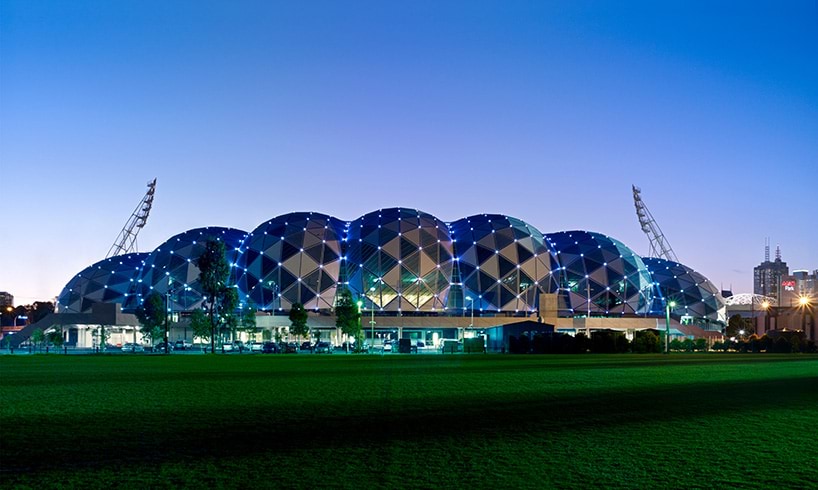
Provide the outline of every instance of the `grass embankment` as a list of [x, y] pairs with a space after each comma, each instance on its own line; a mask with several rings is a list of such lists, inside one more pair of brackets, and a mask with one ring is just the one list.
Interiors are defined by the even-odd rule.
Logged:
[[430, 487], [677, 487], [742, 486], [804, 488], [815, 485], [816, 428], [818, 424], [818, 357], [793, 355], [567, 356], [231, 356], [38, 356], [0, 357], [0, 484], [7, 486], [134, 487], [219, 487], [320, 486], [362, 488], [377, 486]]

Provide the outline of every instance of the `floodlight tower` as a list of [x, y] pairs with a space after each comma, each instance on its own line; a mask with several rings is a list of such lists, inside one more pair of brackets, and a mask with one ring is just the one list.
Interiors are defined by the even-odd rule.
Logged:
[[137, 244], [136, 239], [139, 232], [145, 225], [151, 209], [154, 197], [157, 179], [155, 178], [147, 183], [148, 188], [145, 195], [141, 200], [118, 235], [115, 241], [107, 253], [106, 258], [113, 256], [137, 251]]
[[649, 256], [661, 258], [678, 263], [679, 261], [676, 255], [660, 229], [658, 224], [648, 209], [641, 197], [641, 189], [633, 184], [632, 186], [634, 202], [638, 219], [643, 232], [648, 236], [650, 244]]

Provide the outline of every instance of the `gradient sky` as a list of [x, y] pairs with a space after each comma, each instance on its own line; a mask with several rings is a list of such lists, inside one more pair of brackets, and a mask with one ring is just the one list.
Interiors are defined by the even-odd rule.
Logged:
[[793, 269], [818, 269], [818, 5], [815, 0], [754, 2], [584, 2], [463, 2], [79, 1], [3, 0], [0, 4], [0, 188], [5, 214], [0, 259], [0, 290], [13, 293], [18, 304], [55, 297], [74, 274], [103, 258], [153, 177], [159, 177], [154, 209], [139, 239], [139, 251], [149, 251], [177, 233], [209, 224], [251, 230], [267, 219], [292, 211], [313, 210], [351, 220], [378, 207], [416, 207], [447, 221], [478, 213], [503, 213], [523, 219], [544, 232], [583, 229], [609, 234], [645, 255], [649, 246], [635, 215], [630, 186], [635, 183], [681, 261], [738, 293], [752, 290], [752, 268], [762, 260], [766, 236]]

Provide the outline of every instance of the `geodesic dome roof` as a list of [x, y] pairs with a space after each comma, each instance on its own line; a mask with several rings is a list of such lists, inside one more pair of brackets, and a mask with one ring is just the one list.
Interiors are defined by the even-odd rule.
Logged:
[[777, 300], [775, 298], [758, 294], [748, 293], [738, 293], [724, 299], [724, 303], [726, 306], [747, 305], [763, 305], [765, 302], [769, 305], [773, 306], [777, 304]]
[[540, 231], [520, 219], [496, 214], [483, 214], [468, 217], [452, 222], [449, 227], [454, 242], [457, 268], [462, 286], [464, 300], [463, 308], [471, 308], [471, 302], [464, 298], [471, 298], [475, 309], [497, 311], [536, 311], [540, 293], [553, 292], [557, 286], [550, 273], [557, 263]]
[[374, 307], [390, 311], [436, 311], [445, 309], [452, 271], [453, 245], [446, 224], [430, 214], [415, 209], [399, 208], [390, 208], [369, 213], [353, 221], [349, 228], [347, 243], [347, 270], [349, 286], [354, 293], [361, 294], [366, 293], [365, 301], [368, 308]]
[[654, 301], [650, 313], [659, 314], [664, 313], [667, 300], [675, 302], [676, 307], [671, 309], [671, 315], [676, 316], [688, 315], [697, 318], [703, 318], [720, 321], [726, 321], [726, 312], [725, 303], [719, 290], [703, 275], [682, 264], [660, 258], [645, 257], [641, 258], [649, 271], [656, 287]]
[[97, 303], [118, 303], [122, 304], [123, 309], [134, 309], [137, 305], [135, 290], [135, 283], [143, 261], [149, 253], [131, 253], [108, 258], [89, 266], [72, 278], [63, 289], [58, 298], [60, 312], [83, 313], [91, 312], [92, 306]]
[[560, 270], [558, 278], [561, 295], [575, 315], [584, 314], [640, 314], [647, 313], [652, 305], [653, 297], [652, 279], [641, 258], [621, 242], [611, 237], [597, 233], [585, 231], [564, 231], [556, 233], [546, 234], [545, 238], [556, 252]]
[[195, 263], [198, 258], [205, 250], [205, 245], [208, 239], [216, 239], [225, 243], [227, 261], [234, 266], [239, 255], [241, 245], [247, 233], [238, 229], [218, 227], [206, 227], [188, 230], [172, 237], [149, 254], [143, 264], [139, 281], [141, 289], [139, 293], [143, 297], [153, 291], [163, 295], [169, 292], [169, 307], [173, 310], [188, 311], [201, 306], [204, 297], [199, 280], [199, 269]]
[[245, 240], [237, 265], [239, 290], [245, 294], [255, 307], [266, 309], [289, 309], [293, 303], [301, 303], [308, 309], [328, 309], [333, 306], [336, 286], [340, 278], [342, 262], [342, 247], [346, 224], [338, 219], [324, 214], [308, 212], [295, 212], [276, 217], [258, 226]]

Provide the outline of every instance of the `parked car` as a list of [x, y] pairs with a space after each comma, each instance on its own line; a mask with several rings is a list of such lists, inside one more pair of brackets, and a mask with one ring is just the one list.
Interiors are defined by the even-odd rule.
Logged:
[[312, 350], [313, 346], [312, 345], [309, 341], [304, 341], [300, 346], [300, 350]]
[[129, 352], [133, 353], [138, 352], [144, 352], [145, 349], [141, 344], [127, 343], [120, 348], [124, 352]]
[[386, 352], [392, 352], [392, 349], [393, 347], [391, 343], [387, 342], [388, 343], [384, 343], [383, 347], [383, 351]]
[[265, 343], [261, 342], [254, 342], [250, 344], [250, 351], [253, 352], [261, 352]]
[[[154, 353], [155, 352], [165, 352], [165, 344], [166, 343], [162, 342], [161, 343], [154, 345], [152, 349]], [[168, 344], [168, 351], [171, 352], [174, 350], [173, 344]]]
[[232, 352], [234, 349], [234, 343], [232, 342], [223, 342], [221, 346], [221, 350], [224, 352]]
[[193, 345], [193, 344], [185, 340], [177, 340], [174, 344], [174, 349], [177, 350], [187, 350], [192, 349]]
[[290, 342], [286, 344], [284, 352], [287, 353], [297, 353], [298, 351], [298, 344], [295, 342]]
[[279, 345], [274, 342], [271, 342], [267, 341], [269, 342], [264, 342], [262, 346], [261, 352], [265, 354], [276, 353], [280, 353], [281, 351]]
[[333, 351], [332, 345], [328, 342], [318, 342], [315, 347], [314, 349], [314, 353], [318, 354], [323, 353], [327, 353], [331, 354]]

